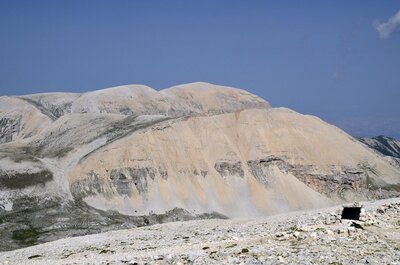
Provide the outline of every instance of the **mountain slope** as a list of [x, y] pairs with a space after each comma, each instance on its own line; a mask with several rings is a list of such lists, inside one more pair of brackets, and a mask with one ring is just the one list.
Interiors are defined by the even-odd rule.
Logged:
[[397, 140], [393, 138], [384, 136], [376, 136], [378, 137], [366, 138], [359, 138], [360, 141], [365, 144], [369, 147], [374, 150], [379, 154], [383, 156], [388, 162], [397, 167], [400, 168], [400, 141]]
[[390, 188], [399, 184], [399, 171], [390, 166], [371, 151], [338, 129], [314, 117], [301, 115], [286, 109], [268, 109], [264, 110], [248, 110], [226, 114], [167, 121], [140, 133], [130, 135], [96, 151], [74, 168], [69, 175], [72, 193], [77, 194], [94, 207], [105, 209], [115, 209], [128, 214], [139, 213], [144, 214], [150, 211], [161, 212], [165, 209], [179, 207], [201, 212], [216, 211], [228, 216], [271, 214], [289, 210], [311, 208], [330, 204], [330, 201], [362, 199], [375, 196], [378, 188], [387, 188], [387, 196], [391, 193]]
[[[265, 215], [302, 209], [321, 207], [344, 201], [390, 197], [400, 193], [400, 169], [392, 165], [382, 156], [337, 128], [313, 116], [303, 115], [287, 109], [271, 107], [268, 102], [243, 90], [203, 83], [192, 83], [157, 91], [142, 85], [129, 85], [80, 94], [66, 93], [52, 93], [0, 98], [1, 140], [0, 151], [0, 229], [8, 236], [7, 246], [23, 246], [20, 235], [30, 235], [28, 242], [42, 242], [71, 235], [72, 231], [79, 234], [93, 232], [88, 224], [76, 222], [81, 219], [72, 217], [87, 210], [91, 225], [101, 224], [102, 230], [112, 226], [115, 218], [134, 225], [155, 222], [143, 216], [162, 215], [180, 207], [187, 215], [198, 216], [209, 213], [231, 217]], [[127, 218], [121, 215], [135, 216], [140, 219]]]
[[396, 158], [400, 158], [400, 141], [397, 140], [393, 138], [384, 136], [376, 136], [378, 137], [366, 138], [359, 138], [359, 140], [373, 149], [385, 156], [391, 156]]
[[0, 99], [0, 144], [30, 137], [40, 133], [45, 130], [46, 126], [50, 125], [53, 120], [26, 101], [12, 97], [2, 96]]
[[[243, 90], [201, 82], [177, 86], [158, 91], [143, 85], [126, 85], [89, 92], [81, 94], [75, 93], [52, 93], [36, 94], [17, 97], [0, 97], [0, 123], [2, 127], [0, 133], [0, 143], [10, 142], [20, 138], [26, 138], [37, 134], [42, 130], [38, 129], [20, 133], [19, 128], [25, 128], [24, 122], [19, 120], [27, 115], [44, 115], [53, 122], [64, 115], [74, 113], [93, 113], [132, 115], [163, 115], [171, 117], [176, 117], [199, 114], [215, 114], [236, 111], [249, 108], [270, 108], [269, 103], [262, 99]], [[47, 124], [42, 121], [35, 121], [36, 125], [40, 124], [44, 129]]]

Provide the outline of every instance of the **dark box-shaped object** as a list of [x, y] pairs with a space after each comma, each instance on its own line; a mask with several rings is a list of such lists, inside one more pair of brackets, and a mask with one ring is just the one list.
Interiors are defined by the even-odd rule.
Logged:
[[357, 220], [361, 219], [360, 218], [361, 207], [344, 207], [342, 213], [341, 219]]

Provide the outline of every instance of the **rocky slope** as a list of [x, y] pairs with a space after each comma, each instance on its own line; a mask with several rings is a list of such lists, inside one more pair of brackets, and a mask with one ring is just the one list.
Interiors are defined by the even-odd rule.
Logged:
[[378, 137], [366, 138], [359, 138], [360, 141], [376, 151], [379, 154], [385, 157], [386, 161], [387, 160], [393, 165], [399, 168], [400, 168], [400, 141], [397, 140], [393, 138], [384, 136], [376, 136]]
[[[184, 219], [201, 217], [206, 213], [216, 216], [236, 217], [265, 215], [332, 205], [338, 202], [395, 196], [400, 193], [400, 169], [366, 146], [337, 128], [313, 116], [303, 115], [285, 108], [271, 108], [268, 102], [243, 90], [203, 83], [193, 83], [156, 91], [146, 86], [134, 85], [118, 87], [80, 94], [53, 93], [0, 98], [0, 216], [0, 232], [6, 243], [1, 248], [9, 249], [68, 236], [114, 229], [121, 225], [144, 225], [164, 218], [166, 212]], [[85, 219], [74, 218], [85, 212]], [[87, 223], [99, 225], [93, 230]]]
[[365, 203], [364, 221], [340, 220], [341, 206], [300, 212], [295, 212], [266, 217], [226, 220], [208, 220], [177, 222], [74, 238], [70, 238], [10, 252], [0, 253], [0, 264], [153, 264], [325, 264], [397, 264], [400, 260], [400, 203], [398, 199]]
[[104, 210], [115, 209], [127, 214], [135, 213], [144, 214], [150, 211], [161, 212], [165, 209], [177, 207], [203, 212], [213, 210], [231, 217], [240, 216], [271, 214], [296, 209], [301, 209], [325, 206], [337, 200], [351, 200], [382, 195], [377, 193], [379, 187], [384, 188], [383, 195], [394, 193], [398, 180], [398, 171], [346, 134], [314, 117], [304, 116], [285, 109], [250, 110], [213, 116], [197, 117], [165, 121], [150, 129], [137, 134], [132, 134], [97, 150], [73, 168], [68, 176], [71, 192], [82, 198], [91, 205]]
[[397, 140], [393, 138], [384, 136], [376, 136], [378, 137], [366, 138], [359, 138], [360, 141], [372, 148], [380, 153], [385, 156], [389, 156], [397, 158], [400, 158], [400, 141]]

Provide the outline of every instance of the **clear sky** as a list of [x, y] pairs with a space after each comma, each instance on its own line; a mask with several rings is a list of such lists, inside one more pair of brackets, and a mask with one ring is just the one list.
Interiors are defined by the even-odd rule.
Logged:
[[285, 106], [302, 113], [316, 115], [356, 136], [367, 136], [384, 134], [400, 138], [400, 12], [400, 1], [376, 0], [344, 1], [134, 1], [22, 1], [0, 0], [0, 95], [15, 95], [54, 91], [81, 92], [125, 84], [144, 84], [159, 89], [182, 83], [202, 81], [243, 88], [264, 98], [274, 106]]

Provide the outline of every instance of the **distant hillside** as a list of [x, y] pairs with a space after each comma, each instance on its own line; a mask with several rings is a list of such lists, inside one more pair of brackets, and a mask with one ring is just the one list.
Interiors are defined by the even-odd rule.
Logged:
[[384, 136], [380, 135], [382, 136], [378, 136], [370, 138], [359, 138], [359, 140], [373, 149], [385, 156], [391, 156], [396, 158], [400, 158], [400, 141], [390, 137]]

